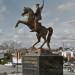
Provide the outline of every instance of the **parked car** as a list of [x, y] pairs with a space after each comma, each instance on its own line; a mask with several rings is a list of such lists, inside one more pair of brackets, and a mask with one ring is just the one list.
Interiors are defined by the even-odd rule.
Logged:
[[10, 62], [9, 62], [3, 65], [7, 66], [12, 66], [14, 65]]

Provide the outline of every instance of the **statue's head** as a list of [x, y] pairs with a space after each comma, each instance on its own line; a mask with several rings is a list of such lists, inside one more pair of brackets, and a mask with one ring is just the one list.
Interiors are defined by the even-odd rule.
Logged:
[[39, 7], [40, 4], [36, 4], [36, 7]]
[[28, 13], [28, 8], [26, 7], [24, 7], [22, 15], [23, 16]]

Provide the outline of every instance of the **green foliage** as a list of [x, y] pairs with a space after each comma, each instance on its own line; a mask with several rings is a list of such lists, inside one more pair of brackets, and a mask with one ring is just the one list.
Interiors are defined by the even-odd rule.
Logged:
[[10, 60], [11, 60], [12, 56], [10, 53], [5, 53], [4, 56], [5, 59]]
[[5, 73], [0, 73], [0, 75], [7, 75], [7, 72], [3, 72]]
[[4, 56], [4, 58], [0, 59], [0, 64], [4, 64], [8, 62], [9, 61], [11, 61], [12, 57], [13, 56], [9, 53], [5, 53]]
[[62, 59], [66, 62], [69, 60], [67, 59], [69, 58], [65, 57]]
[[0, 64], [4, 64], [8, 62], [9, 61], [4, 58], [3, 58], [1, 59], [0, 60]]

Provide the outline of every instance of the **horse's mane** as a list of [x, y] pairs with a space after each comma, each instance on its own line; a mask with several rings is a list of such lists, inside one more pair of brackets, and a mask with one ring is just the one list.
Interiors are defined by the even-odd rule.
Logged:
[[29, 8], [31, 7], [26, 7], [26, 8], [34, 14], [34, 13], [33, 9]]

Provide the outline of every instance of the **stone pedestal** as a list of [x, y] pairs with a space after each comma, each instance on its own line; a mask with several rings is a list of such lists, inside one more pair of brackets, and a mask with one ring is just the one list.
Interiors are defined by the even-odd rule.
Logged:
[[35, 56], [48, 55], [55, 55], [49, 50], [45, 49], [33, 48], [28, 48], [30, 49], [26, 49], [26, 50], [23, 54], [23, 55], [32, 56], [32, 55]]
[[63, 75], [63, 57], [62, 56], [52, 55], [48, 54], [46, 50], [43, 50], [43, 51], [40, 49], [35, 50], [35, 48], [33, 51], [29, 51], [31, 50], [27, 51], [27, 54], [26, 52], [24, 56], [23, 54], [23, 61], [22, 59], [23, 63], [23, 75]]

